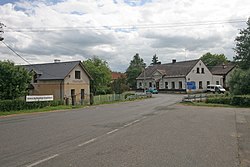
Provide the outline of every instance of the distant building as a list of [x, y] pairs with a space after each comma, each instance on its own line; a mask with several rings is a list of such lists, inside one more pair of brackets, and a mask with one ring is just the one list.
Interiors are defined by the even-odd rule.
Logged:
[[126, 74], [119, 72], [112, 72], [112, 81], [115, 80], [119, 79], [120, 78], [126, 78]]
[[91, 77], [85, 68], [81, 61], [77, 61], [65, 62], [56, 61], [53, 63], [39, 64], [23, 65], [27, 70], [33, 74], [32, 82], [29, 87], [29, 95], [53, 95], [55, 100], [64, 100], [74, 104], [81, 103], [86, 102], [84, 103], [89, 103], [90, 87], [90, 83]]
[[187, 92], [192, 91], [201, 92], [206, 90], [207, 85], [212, 84], [222, 84], [222, 76], [213, 75], [202, 61], [203, 60], [197, 59], [199, 60], [192, 60], [188, 61], [176, 62], [176, 60], [173, 60], [172, 63], [153, 65], [147, 67], [144, 72], [141, 73], [136, 80], [137, 80], [137, 89], [144, 89], [155, 88], [160, 91], [182, 91]]
[[230, 62], [225, 64], [224, 63], [220, 65], [215, 66], [210, 70], [213, 75], [222, 76], [222, 86], [227, 89], [228, 89], [229, 85], [228, 84], [229, 79], [230, 79], [233, 72], [236, 68], [236, 67], [235, 63]]

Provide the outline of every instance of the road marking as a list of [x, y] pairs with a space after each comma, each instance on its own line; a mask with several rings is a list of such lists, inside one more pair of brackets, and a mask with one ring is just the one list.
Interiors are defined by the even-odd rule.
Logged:
[[111, 131], [107, 133], [106, 134], [108, 135], [113, 133], [119, 130], [120, 129], [115, 129]]
[[127, 127], [132, 125], [133, 124], [138, 122], [142, 120], [137, 119], [137, 120], [134, 121], [124, 125], [123, 127]]
[[59, 154], [55, 154], [55, 155], [48, 157], [44, 159], [38, 161], [34, 163], [27, 166], [25, 167], [31, 167], [35, 166], [44, 162], [52, 159], [58, 156], [59, 156]]
[[93, 139], [87, 141], [83, 143], [78, 145], [80, 147], [88, 144], [93, 142], [97, 140], [97, 138], [93, 138]]
[[133, 124], [139, 122], [141, 120], [138, 119], [132, 122]]
[[131, 123], [125, 124], [124, 127], [127, 127], [133, 124], [132, 121]]

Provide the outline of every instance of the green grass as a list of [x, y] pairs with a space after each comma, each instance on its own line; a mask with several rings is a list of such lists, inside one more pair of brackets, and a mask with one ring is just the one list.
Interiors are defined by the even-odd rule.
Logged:
[[194, 106], [198, 106], [213, 107], [222, 107], [237, 108], [250, 108], [248, 107], [243, 107], [230, 105], [224, 104], [218, 104], [212, 103], [198, 102], [182, 102], [179, 104]]
[[43, 112], [47, 112], [59, 110], [65, 110], [74, 109], [86, 107], [81, 105], [73, 106], [68, 105], [70, 106], [63, 105], [59, 105], [61, 106], [50, 106], [42, 108], [37, 109], [25, 110], [16, 111], [4, 112], [0, 112], [0, 116], [12, 115], [19, 114], [30, 113]]

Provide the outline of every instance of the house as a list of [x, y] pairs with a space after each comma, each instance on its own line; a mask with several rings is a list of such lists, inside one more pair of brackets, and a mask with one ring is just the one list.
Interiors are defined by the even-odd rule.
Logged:
[[236, 68], [236, 67], [235, 63], [229, 62], [225, 64], [224, 63], [220, 65], [215, 66], [212, 68], [210, 70], [213, 75], [221, 76], [222, 78], [222, 84], [221, 84], [224, 88], [228, 89], [229, 85], [228, 87], [228, 82], [233, 72]]
[[23, 67], [27, 69], [33, 76], [32, 81], [29, 88], [29, 95], [53, 95], [55, 100], [65, 100], [65, 101], [73, 104], [82, 103], [84, 102], [88, 104], [90, 96], [90, 83], [91, 77], [85, 68], [81, 61], [61, 62], [55, 61], [54, 63], [38, 64], [24, 65]]
[[213, 75], [206, 66], [200, 59], [195, 60], [185, 61], [180, 62], [176, 62], [176, 60], [172, 60], [172, 63], [152, 65], [148, 67], [138, 76], [137, 81], [137, 89], [144, 89], [155, 88], [160, 91], [180, 91], [187, 92], [192, 91], [201, 92], [206, 90], [207, 85], [212, 84], [221, 84], [222, 80], [222, 76]]

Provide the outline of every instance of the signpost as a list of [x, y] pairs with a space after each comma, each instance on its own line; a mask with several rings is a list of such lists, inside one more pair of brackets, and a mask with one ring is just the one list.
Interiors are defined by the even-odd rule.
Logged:
[[53, 101], [53, 95], [35, 95], [33, 96], [26, 96], [26, 102], [30, 102], [41, 101]]

